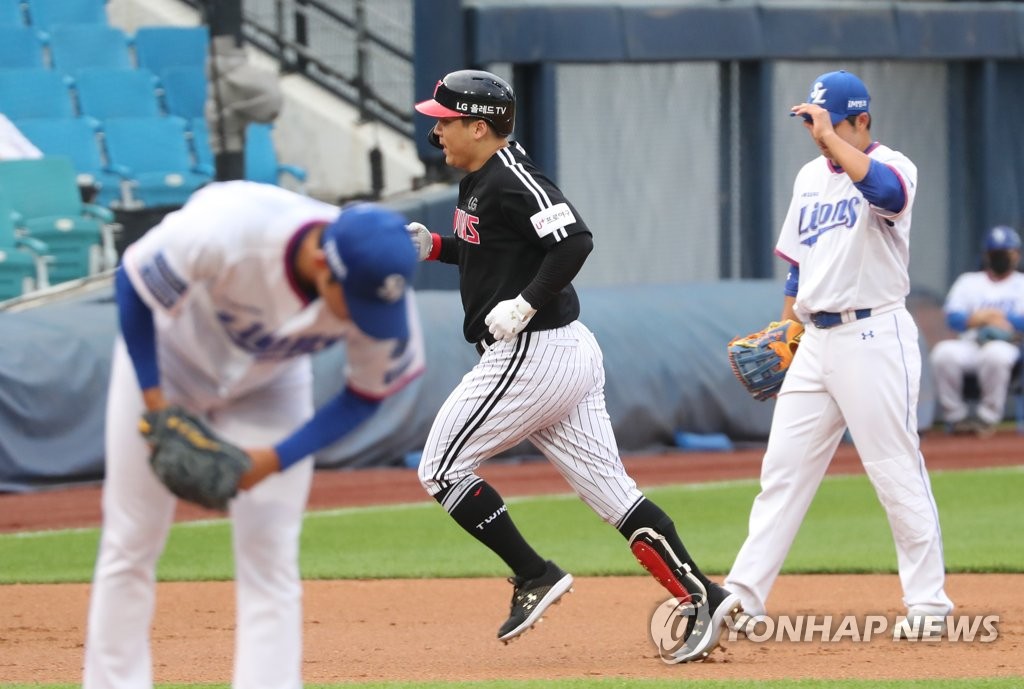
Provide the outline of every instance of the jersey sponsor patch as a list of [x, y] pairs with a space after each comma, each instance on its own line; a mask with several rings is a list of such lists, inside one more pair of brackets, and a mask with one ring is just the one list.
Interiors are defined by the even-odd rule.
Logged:
[[[568, 204], [563, 202], [542, 210], [530, 217], [532, 224], [539, 237], [544, 237], [577, 222], [577, 220]], [[563, 231], [557, 238], [564, 238], [568, 234]]]
[[187, 283], [174, 271], [161, 251], [155, 255], [151, 261], [143, 265], [139, 272], [142, 279], [147, 288], [158, 302], [166, 309], [172, 309], [187, 289]]

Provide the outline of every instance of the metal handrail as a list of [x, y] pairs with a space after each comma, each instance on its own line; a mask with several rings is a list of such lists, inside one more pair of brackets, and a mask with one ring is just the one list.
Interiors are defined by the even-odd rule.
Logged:
[[[367, 0], [354, 0], [355, 18], [348, 18], [322, 0], [274, 0], [274, 27], [243, 9], [243, 35], [248, 41], [280, 62], [285, 71], [301, 74], [359, 109], [360, 118], [365, 121], [378, 121], [407, 136], [413, 135], [413, 115], [411, 106], [412, 52], [366, 26], [366, 8], [372, 4]], [[310, 10], [318, 13], [317, 20], [327, 19], [357, 35], [353, 45], [355, 74], [346, 74], [304, 43], [307, 19]], [[374, 84], [370, 76], [373, 50], [379, 50], [407, 66], [410, 96], [400, 103], [392, 102]], [[287, 18], [290, 12], [295, 20], [295, 38], [286, 35]], [[184, 0], [192, 6], [201, 10], [202, 0]]]

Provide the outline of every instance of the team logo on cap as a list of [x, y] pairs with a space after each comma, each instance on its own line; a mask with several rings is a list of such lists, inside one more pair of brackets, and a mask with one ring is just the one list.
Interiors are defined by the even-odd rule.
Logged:
[[336, 243], [332, 241], [327, 241], [323, 247], [326, 259], [336, 279], [343, 280], [347, 274], [347, 268], [341, 258], [337, 248]]
[[867, 99], [849, 99], [847, 103], [847, 109], [866, 109], [868, 104]]
[[816, 82], [810, 94], [810, 102], [815, 104], [822, 105], [826, 103], [825, 95], [828, 89], [823, 86], [822, 82]]
[[377, 296], [383, 301], [390, 303], [394, 303], [401, 299], [405, 292], [406, 284], [405, 278], [399, 274], [391, 274], [385, 278], [383, 282], [376, 292]]

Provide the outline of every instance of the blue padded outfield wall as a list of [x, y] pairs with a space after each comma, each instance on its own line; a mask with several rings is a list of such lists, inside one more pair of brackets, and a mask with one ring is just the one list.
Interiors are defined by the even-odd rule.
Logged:
[[[605, 352], [607, 406], [623, 453], [664, 449], [672, 445], [675, 432], [724, 433], [736, 440], [763, 441], [767, 436], [774, 402], [754, 402], [734, 378], [725, 356], [725, 344], [734, 336], [756, 330], [777, 316], [781, 305], [780, 284], [775, 281], [738, 281], [709, 284], [684, 284], [581, 288], [582, 319], [595, 333]], [[111, 289], [105, 287], [91, 294], [20, 312], [0, 312], [0, 491], [20, 492], [98, 480], [102, 477], [104, 412], [112, 346], [118, 325]], [[425, 289], [417, 294], [427, 347], [428, 372], [385, 404], [384, 409], [365, 426], [322, 453], [316, 460], [320, 467], [399, 466], [421, 448], [437, 409], [478, 357], [461, 336], [462, 311], [458, 291]], [[322, 403], [340, 389], [345, 347], [341, 346], [319, 354], [314, 361], [317, 404]], [[929, 428], [934, 420], [934, 399], [929, 371], [925, 362], [918, 426]], [[519, 446], [520, 452], [533, 454], [528, 446]]]

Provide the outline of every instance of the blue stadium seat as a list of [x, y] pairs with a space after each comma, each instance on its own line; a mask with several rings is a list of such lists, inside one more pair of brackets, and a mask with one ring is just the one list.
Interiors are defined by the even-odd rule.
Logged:
[[76, 116], [70, 91], [63, 77], [52, 70], [40, 68], [24, 68], [22, 69], [0, 69], [0, 109], [10, 120], [19, 120], [33, 118], [45, 118], [72, 117]]
[[182, 117], [188, 120], [204, 117], [205, 107], [207, 96], [207, 80], [204, 68], [191, 66], [166, 68], [160, 75], [160, 83], [163, 87], [164, 101], [166, 109], [169, 114]]
[[78, 95], [78, 101], [82, 116], [92, 117], [102, 122], [115, 117], [150, 117], [162, 115], [157, 93], [157, 78], [146, 69], [121, 69], [96, 67], [81, 70], [76, 76], [74, 82]]
[[25, 19], [21, 0], [0, 0], [0, 25], [9, 26], [25, 26]]
[[21, 26], [0, 24], [0, 64], [4, 69], [17, 68], [43, 68], [47, 66], [44, 56], [44, 44], [40, 39], [36, 31], [30, 28]]
[[166, 68], [187, 66], [205, 68], [209, 42], [209, 29], [205, 26], [190, 27], [172, 26], [146, 26], [137, 28], [134, 38], [137, 65], [148, 69], [157, 74], [161, 74]]
[[28, 13], [29, 24], [40, 31], [49, 32], [56, 26], [64, 24], [109, 24], [106, 5], [108, 0], [26, 0]]
[[49, 259], [49, 248], [42, 242], [36, 239], [21, 237], [15, 220], [17, 216], [6, 197], [0, 194], [0, 300], [16, 297], [33, 290], [49, 286], [47, 263]]
[[204, 169], [215, 170], [215, 158], [210, 141], [210, 135], [207, 122], [204, 118], [200, 117], [189, 120], [189, 126], [191, 150], [196, 164]]
[[299, 187], [298, 191], [304, 191], [304, 186], [307, 176], [306, 170], [298, 166], [280, 163], [273, 139], [273, 124], [251, 123], [246, 127], [245, 154], [245, 176], [247, 180], [271, 184], [280, 185], [285, 175], [290, 176]]
[[190, 149], [184, 119], [172, 117], [120, 118], [107, 121], [105, 125], [105, 146], [110, 167], [130, 183], [132, 195], [135, 201], [145, 207], [181, 206], [194, 191], [212, 180], [213, 170], [195, 163]]
[[72, 76], [84, 68], [101, 67], [129, 69], [134, 68], [128, 37], [120, 28], [101, 25], [82, 24], [57, 26], [50, 32], [49, 43], [52, 68]]
[[54, 259], [49, 268], [49, 278], [52, 284], [83, 277], [114, 266], [116, 259], [112, 230], [113, 214], [110, 210], [82, 202], [73, 165], [70, 159], [58, 156], [37, 159], [0, 161], [0, 193], [9, 199], [14, 209], [21, 217], [21, 225], [28, 236], [45, 242]]
[[86, 119], [76, 118], [23, 120], [16, 123], [20, 130], [47, 156], [64, 156], [70, 158], [77, 174], [80, 186], [98, 185], [98, 192], [93, 202], [105, 208], [122, 204], [121, 178], [106, 167], [102, 154], [102, 148], [94, 125]]

